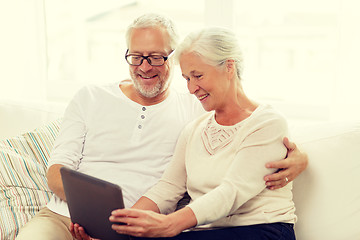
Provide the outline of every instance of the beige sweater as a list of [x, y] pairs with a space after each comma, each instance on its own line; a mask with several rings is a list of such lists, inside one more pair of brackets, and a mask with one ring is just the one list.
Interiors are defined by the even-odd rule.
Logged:
[[283, 137], [287, 135], [287, 124], [283, 117], [268, 105], [260, 105], [251, 116], [233, 126], [223, 126], [216, 123], [213, 112], [207, 113], [191, 123], [184, 129], [178, 141], [173, 158], [159, 183], [149, 190], [145, 195], [156, 203], [163, 214], [173, 211], [177, 202], [187, 190], [192, 200], [189, 205], [197, 219], [198, 225], [207, 225], [203, 227], [237, 226], [277, 222], [295, 223], [296, 219], [294, 204], [292, 200], [291, 184], [277, 190], [267, 190], [263, 178], [272, 171], [264, 167], [266, 162], [283, 159], [287, 152], [282, 142]]

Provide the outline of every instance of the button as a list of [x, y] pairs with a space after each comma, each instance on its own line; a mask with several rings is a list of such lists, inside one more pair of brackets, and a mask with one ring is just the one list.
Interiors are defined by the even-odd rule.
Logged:
[[141, 129], [142, 129], [142, 125], [138, 125], [138, 128]]
[[143, 115], [141, 115], [141, 119], [144, 119], [146, 117]]
[[142, 110], [145, 111], [146, 109], [146, 107], [142, 107]]

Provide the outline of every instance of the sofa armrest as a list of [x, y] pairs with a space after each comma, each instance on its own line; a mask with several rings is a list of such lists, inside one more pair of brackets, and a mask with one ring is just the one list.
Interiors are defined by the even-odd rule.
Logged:
[[297, 129], [294, 129], [293, 139], [298, 145], [300, 149], [308, 154], [309, 160], [308, 168], [294, 181], [293, 188], [294, 199], [298, 221], [295, 225], [296, 234], [298, 239], [305, 240], [323, 239], [332, 240], [347, 240], [358, 239], [360, 235], [360, 229], [358, 225], [360, 215], [360, 122], [334, 122], [301, 126]]

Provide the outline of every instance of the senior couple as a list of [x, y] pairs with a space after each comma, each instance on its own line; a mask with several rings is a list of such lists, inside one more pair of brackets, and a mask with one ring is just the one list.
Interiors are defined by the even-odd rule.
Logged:
[[[47, 171], [48, 185], [55, 194], [48, 204], [21, 229], [17, 239], [91, 239], [83, 228], [70, 220], [59, 170], [63, 166], [118, 184], [122, 187], [126, 208], [113, 211], [109, 219], [113, 224], [114, 231], [139, 238], [185, 239], [295, 239], [293, 227], [296, 220], [294, 204], [292, 200], [291, 183], [307, 166], [307, 155], [301, 152], [287, 139], [288, 131], [285, 119], [270, 106], [253, 100], [246, 96], [241, 83], [242, 57], [237, 39], [231, 31], [221, 28], [209, 28], [189, 34], [182, 43], [178, 44], [178, 36], [171, 20], [155, 14], [146, 14], [136, 19], [128, 28], [126, 35], [128, 49], [125, 57], [129, 67], [131, 79], [102, 86], [87, 86], [80, 90], [69, 104], [65, 112], [59, 135], [56, 140]], [[171, 76], [174, 61], [178, 62], [190, 93], [180, 93], [170, 88]], [[190, 195], [190, 204], [174, 212], [178, 202], [186, 192]]]

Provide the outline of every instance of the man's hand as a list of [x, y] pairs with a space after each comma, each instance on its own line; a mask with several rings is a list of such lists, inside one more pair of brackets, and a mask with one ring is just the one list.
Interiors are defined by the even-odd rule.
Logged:
[[305, 170], [308, 164], [308, 159], [307, 154], [300, 151], [297, 147], [295, 143], [289, 141], [289, 139], [285, 137], [283, 141], [284, 145], [287, 147], [288, 151], [287, 157], [284, 159], [267, 163], [266, 166], [268, 168], [276, 168], [280, 170], [270, 175], [265, 176], [264, 179], [266, 182], [266, 187], [272, 190], [281, 188], [287, 185], [291, 181], [295, 179], [301, 172]]
[[73, 237], [78, 240], [97, 240], [95, 239], [90, 237], [85, 231], [83, 227], [82, 227], [78, 224], [71, 223], [70, 227], [69, 229]]

